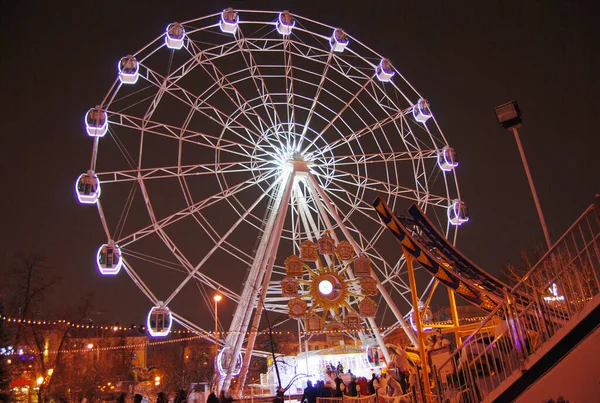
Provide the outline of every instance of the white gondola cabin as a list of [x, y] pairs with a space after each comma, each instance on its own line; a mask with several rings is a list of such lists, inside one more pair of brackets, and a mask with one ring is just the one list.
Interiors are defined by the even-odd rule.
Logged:
[[108, 127], [108, 121], [106, 112], [99, 106], [97, 106], [89, 110], [86, 114], [84, 119], [86, 127], [86, 131], [89, 136], [96, 137], [102, 137], [106, 134]]
[[438, 164], [441, 169], [446, 172], [451, 171], [459, 165], [458, 157], [454, 149], [446, 145], [442, 150], [438, 156]]
[[168, 335], [171, 329], [172, 323], [172, 316], [169, 308], [163, 305], [162, 300], [158, 305], [152, 308], [149, 313], [147, 319], [147, 329], [150, 336], [155, 337], [163, 337]]
[[239, 19], [238, 15], [233, 8], [227, 8], [221, 13], [220, 26], [221, 31], [227, 33], [234, 34], [237, 30]]
[[100, 272], [104, 275], [114, 275], [118, 274], [122, 266], [122, 261], [120, 249], [118, 246], [111, 241], [107, 244], [103, 244], [99, 249], [97, 255], [97, 265]]
[[276, 28], [278, 32], [282, 35], [290, 35], [295, 25], [295, 21], [292, 15], [289, 11], [286, 10], [280, 13], [276, 24]]
[[80, 203], [88, 204], [92, 204], [96, 203], [100, 195], [100, 186], [98, 178], [92, 171], [88, 171], [88, 172], [81, 175], [77, 178], [75, 189], [78, 199]]
[[171, 49], [175, 49], [177, 50], [182, 48], [185, 36], [185, 29], [179, 22], [175, 22], [168, 25], [166, 30], [165, 41], [167, 47]]
[[118, 64], [119, 78], [122, 83], [127, 84], [134, 84], [138, 81], [139, 65], [137, 61], [134, 56], [128, 55], [120, 60]]
[[432, 117], [432, 114], [429, 107], [429, 103], [425, 99], [421, 98], [413, 107], [413, 116], [415, 120], [421, 123], [425, 123], [428, 119]]
[[453, 225], [458, 226], [464, 223], [469, 221], [469, 217], [468, 210], [465, 203], [461, 201], [456, 199], [452, 203], [448, 208], [448, 216], [449, 222]]
[[336, 28], [333, 33], [330, 39], [330, 45], [332, 50], [336, 52], [343, 52], [349, 43], [349, 38], [347, 34], [340, 28]]
[[380, 81], [385, 82], [389, 82], [394, 75], [395, 73], [392, 65], [390, 60], [388, 59], [382, 59], [378, 66], [376, 68], [376, 75]]

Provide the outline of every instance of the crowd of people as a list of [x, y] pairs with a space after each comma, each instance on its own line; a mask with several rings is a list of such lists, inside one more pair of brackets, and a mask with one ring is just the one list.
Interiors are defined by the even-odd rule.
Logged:
[[384, 372], [379, 376], [373, 372], [370, 380], [362, 376], [355, 377], [349, 369], [350, 379], [346, 384], [342, 378], [342, 373], [338, 373], [334, 380], [318, 380], [315, 385], [309, 380], [301, 398], [301, 403], [316, 403], [318, 397], [341, 397], [345, 396], [352, 397], [360, 397], [378, 394], [382, 396], [399, 396], [408, 392], [408, 376], [404, 385], [396, 377], [390, 376]]

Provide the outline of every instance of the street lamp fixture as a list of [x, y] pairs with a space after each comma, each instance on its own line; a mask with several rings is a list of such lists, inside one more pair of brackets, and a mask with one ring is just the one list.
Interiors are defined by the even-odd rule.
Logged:
[[516, 101], [512, 101], [499, 106], [494, 109], [498, 120], [501, 126], [507, 130], [516, 129], [521, 127], [522, 122], [520, 109]]
[[543, 213], [541, 208], [533, 181], [524, 152], [517, 129], [521, 127], [522, 124], [521, 113], [520, 109], [516, 101], [511, 101], [494, 108], [498, 121], [503, 128], [512, 132], [515, 138], [529, 184], [543, 232], [548, 249], [550, 249], [552, 245]]

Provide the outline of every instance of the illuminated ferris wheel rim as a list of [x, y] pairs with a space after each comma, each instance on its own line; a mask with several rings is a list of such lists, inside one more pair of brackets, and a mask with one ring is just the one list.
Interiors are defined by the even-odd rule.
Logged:
[[[329, 230], [351, 224], [352, 214], [357, 213], [378, 224], [371, 211], [370, 200], [363, 199], [364, 192], [377, 192], [391, 195], [394, 200], [404, 198], [424, 206], [439, 206], [446, 209], [449, 224], [459, 225], [469, 219], [453, 175], [450, 181], [455, 188], [455, 196], [431, 194], [427, 181], [434, 173], [425, 171], [423, 161], [430, 160], [445, 178], [458, 164], [454, 150], [448, 146], [427, 103], [386, 59], [338, 28], [293, 15], [292, 23], [287, 23], [282, 12], [240, 10], [233, 19], [226, 19], [226, 11], [179, 24], [170, 24], [164, 34], [135, 54], [124, 57], [118, 64], [119, 77], [101, 105], [85, 114], [86, 132], [95, 139], [91, 168], [77, 180], [76, 191], [81, 203], [97, 203], [109, 241], [98, 250], [98, 267], [103, 274], [116, 275], [123, 266], [155, 306], [148, 315], [148, 327], [153, 313], [167, 316], [169, 329], [172, 316], [166, 305], [174, 297], [173, 293], [163, 305], [122, 257], [121, 252], [142, 238], [160, 233], [187, 213], [192, 214], [223, 200], [260, 232], [264, 218], [252, 210], [239, 194], [249, 186], [257, 186], [273, 200], [277, 182], [299, 167], [311, 173], [316, 184], [333, 197], [333, 201], [344, 209], [341, 222], [333, 222]], [[289, 79], [288, 73], [261, 77], [260, 70], [266, 66], [252, 63], [237, 71], [214, 73], [220, 78], [199, 94], [193, 94], [179, 85], [187, 73], [198, 67], [196, 59], [224, 58], [242, 50], [241, 46], [254, 40], [243, 36], [246, 26], [271, 26], [291, 45], [288, 49], [289, 58], [309, 58], [309, 52], [329, 58], [325, 61], [314, 55], [310, 61], [346, 76], [350, 83], [366, 87], [360, 80], [367, 80], [374, 88], [370, 102], [386, 102], [387, 116], [381, 120], [365, 106], [363, 113], [371, 114], [371, 123], [353, 131], [337, 111], [318, 100], [321, 93], [344, 103], [346, 109], [358, 115], [360, 108], [340, 97], [348, 95], [363, 103], [351, 90], [321, 74], [299, 67], [290, 71], [303, 72], [305, 78], [291, 78], [317, 91], [311, 104], [311, 96], [293, 92], [267, 92], [251, 97], [241, 98], [235, 111], [229, 114], [199, 102], [201, 96], [225, 91], [245, 82], [250, 74], [253, 82], [274, 79]], [[142, 183], [156, 179], [185, 178], [198, 175], [217, 175], [220, 191], [206, 199], [200, 200], [171, 215], [159, 218], [152, 217], [153, 224], [114, 240], [106, 224], [100, 201], [100, 185], [129, 181]], [[156, 135], [205, 147], [215, 147], [215, 160], [210, 163], [184, 165], [180, 163], [167, 167], [135, 167], [128, 170], [96, 171], [97, 143], [113, 126], [129, 127], [147, 135]], [[152, 116], [137, 117], [109, 107], [127, 100], [116, 96], [121, 88], [142, 82], [163, 89], [190, 108], [190, 116], [197, 113], [222, 125], [221, 133], [202, 133], [184, 125], [180, 127], [152, 120]], [[161, 75], [144, 64], [164, 47], [191, 53], [190, 61], [166, 75]], [[392, 181], [399, 176], [386, 172], [383, 180], [370, 176], [369, 165], [390, 164], [393, 170], [403, 160], [412, 164], [416, 176], [414, 188]], [[274, 110], [290, 106], [289, 99], [296, 101], [293, 113], [306, 111], [309, 116], [305, 123], [260, 114], [266, 103]], [[180, 261], [181, 267], [208, 287], [222, 290], [231, 300], [240, 301], [242, 296], [201, 274], [192, 262]], [[201, 49], [189, 38], [211, 28], [235, 39]], [[386, 125], [396, 125], [399, 121], [405, 151], [383, 151], [391, 143], [386, 139], [378, 142], [376, 132], [385, 134]], [[388, 264], [374, 248], [383, 231], [378, 229], [367, 239], [362, 239], [358, 228], [352, 228], [367, 254], [382, 265]], [[338, 136], [330, 141], [310, 124], [312, 120], [327, 121], [327, 112], [339, 118], [326, 127]], [[282, 43], [281, 38], [259, 38], [252, 44], [263, 43], [264, 49], [247, 49], [247, 52], [286, 52], [271, 45]], [[292, 33], [311, 34], [330, 45], [328, 50], [296, 41]], [[417, 130], [434, 144], [442, 145], [423, 150], [407, 119], [413, 119], [420, 125]], [[240, 183], [228, 183], [227, 176], [233, 172], [249, 172], [253, 179]], [[359, 68], [348, 63], [334, 65], [332, 61], [345, 52], [364, 65]], [[307, 191], [291, 197], [296, 203], [310, 204], [319, 196]], [[376, 140], [376, 152], [367, 152], [361, 142], [367, 138]], [[237, 125], [239, 117], [255, 116], [254, 125]], [[395, 280], [390, 277], [398, 269], [390, 267], [384, 277], [384, 283], [393, 284]], [[412, 100], [396, 85], [395, 78], [410, 88]], [[293, 241], [295, 229], [284, 228], [282, 234]], [[310, 82], [309, 77], [320, 78], [333, 86], [326, 88], [323, 83]], [[401, 98], [396, 102], [386, 90], [384, 85]], [[274, 272], [283, 273], [283, 265], [275, 263]], [[174, 315], [186, 328], [194, 325]], [[109, 268], [105, 263], [109, 251], [113, 262]], [[323, 33], [308, 30], [305, 25], [320, 29]], [[228, 160], [232, 155], [245, 160]], [[201, 22], [209, 22], [208, 26], [198, 27]], [[427, 123], [433, 121], [433, 134]], [[301, 215], [300, 208], [291, 209]], [[397, 102], [408, 104], [402, 108]]]

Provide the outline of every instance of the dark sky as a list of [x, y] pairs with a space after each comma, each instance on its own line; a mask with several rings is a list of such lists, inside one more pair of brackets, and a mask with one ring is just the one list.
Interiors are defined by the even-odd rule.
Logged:
[[[600, 188], [600, 108], [596, 98], [600, 90], [599, 27], [593, 2], [557, 1], [464, 1], [460, 2], [334, 1], [210, 1], [168, 2], [91, 0], [66, 2], [0, 2], [2, 95], [1, 146], [0, 250], [4, 267], [11, 253], [36, 251], [48, 257], [48, 265], [64, 278], [54, 305], [62, 309], [90, 290], [96, 294], [97, 322], [142, 323], [149, 305], [128, 277], [101, 278], [94, 268], [94, 254], [104, 235], [95, 209], [79, 205], [73, 195], [73, 182], [89, 162], [90, 142], [82, 127], [82, 117], [90, 107], [99, 103], [112, 83], [117, 59], [146, 45], [172, 21], [184, 21], [220, 11], [227, 6], [273, 10], [289, 9], [294, 13], [342, 28], [376, 51], [390, 58], [398, 70], [430, 101], [443, 132], [460, 157], [459, 186], [470, 211], [471, 221], [460, 230], [458, 246], [467, 256], [494, 274], [503, 263], [516, 262], [522, 249], [544, 241], [514, 138], [496, 123], [493, 107], [514, 99], [520, 103], [524, 122], [520, 134], [551, 234], [555, 240], [594, 199]], [[224, 304], [225, 313], [234, 308]]]

